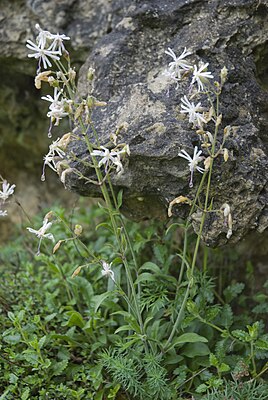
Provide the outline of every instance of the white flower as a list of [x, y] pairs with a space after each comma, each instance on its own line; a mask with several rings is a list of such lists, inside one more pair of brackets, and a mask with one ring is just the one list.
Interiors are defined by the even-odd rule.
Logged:
[[42, 176], [41, 175], [41, 180], [45, 182], [45, 166], [48, 165], [53, 171], [57, 172], [56, 166], [56, 162], [55, 157], [57, 157], [64, 158], [65, 154], [61, 147], [62, 141], [61, 143], [62, 138], [58, 138], [55, 142], [54, 140], [50, 146], [49, 144], [49, 152], [44, 156], [43, 160], [44, 160]]
[[41, 45], [37, 45], [30, 40], [27, 40], [27, 42], [26, 47], [30, 49], [30, 50], [34, 52], [32, 54], [28, 54], [28, 57], [33, 58], [39, 59], [38, 72], [40, 71], [41, 67], [41, 61], [43, 64], [44, 69], [48, 69], [47, 68], [52, 66], [52, 64], [49, 59], [50, 58], [54, 60], [58, 60], [60, 59], [59, 54], [61, 54], [57, 51], [55, 51], [48, 49], [50, 48], [46, 49], [42, 46], [44, 46], [43, 41], [40, 42], [42, 47], [39, 46]]
[[7, 216], [7, 210], [0, 210], [0, 217], [4, 217]]
[[181, 79], [181, 73], [189, 70], [193, 67], [184, 58], [191, 54], [190, 51], [189, 53], [185, 47], [184, 50], [182, 54], [178, 57], [176, 55], [172, 49], [168, 47], [168, 50], [164, 52], [172, 57], [173, 61], [169, 63], [169, 68], [164, 74], [177, 81]]
[[58, 34], [53, 34], [52, 33], [51, 38], [53, 41], [50, 47], [50, 49], [54, 51], [58, 51], [61, 56], [63, 52], [66, 52], [65, 45], [64, 47], [63, 41], [66, 40], [70, 40], [70, 37], [65, 36], [67, 35], [56, 33]]
[[196, 170], [201, 173], [205, 172], [204, 171], [204, 169], [198, 166], [198, 164], [202, 159], [203, 158], [199, 156], [203, 153], [202, 152], [200, 149], [199, 151], [197, 146], [195, 146], [194, 151], [193, 157], [192, 157], [184, 150], [181, 151], [178, 155], [181, 157], [185, 158], [188, 162], [188, 164], [190, 171], [191, 174], [189, 186], [192, 187], [193, 187], [193, 174], [195, 170]]
[[37, 43], [40, 48], [45, 48], [45, 47], [47, 43], [47, 39], [50, 40], [52, 35], [49, 31], [42, 30], [39, 24], [36, 24], [35, 27], [39, 32], [39, 33], [36, 39]]
[[56, 103], [52, 103], [49, 108], [50, 110], [47, 114], [47, 118], [48, 116], [51, 120], [51, 123], [55, 122], [54, 123], [54, 125], [57, 126], [59, 125], [59, 122], [63, 117], [68, 116], [68, 111], [67, 113], [64, 109], [64, 104], [61, 102]]
[[100, 168], [103, 164], [105, 167], [105, 172], [107, 172], [108, 168], [113, 165], [117, 166], [116, 167], [116, 172], [119, 173], [123, 171], [123, 167], [120, 158], [120, 152], [112, 151], [111, 151], [103, 146], [99, 146], [102, 150], [94, 150], [91, 154], [91, 156], [98, 157], [102, 157], [100, 161], [99, 160], [98, 165]]
[[54, 89], [54, 97], [50, 96], [52, 95], [43, 96], [40, 98], [51, 103], [52, 104], [58, 104], [60, 101], [60, 97], [62, 94], [58, 89], [56, 86]]
[[211, 75], [211, 72], [205, 71], [209, 63], [203, 64], [205, 63], [200, 63], [199, 68], [198, 70], [196, 65], [194, 65], [193, 77], [191, 82], [191, 86], [192, 85], [196, 82], [198, 86], [198, 92], [202, 91], [204, 90], [204, 86], [203, 84], [208, 82], [208, 79], [213, 79], [213, 75]]
[[189, 122], [194, 124], [193, 125], [195, 126], [202, 127], [202, 123], [206, 123], [206, 121], [203, 115], [198, 112], [203, 110], [203, 109], [200, 102], [196, 105], [192, 102], [189, 101], [186, 95], [181, 99], [182, 104], [181, 105], [181, 113], [189, 114]]
[[112, 263], [108, 264], [107, 262], [103, 261], [101, 261], [103, 270], [101, 272], [103, 277], [104, 276], [109, 277], [115, 282], [114, 272], [112, 271], [111, 266]]
[[16, 186], [15, 184], [11, 185], [5, 180], [3, 180], [2, 185], [2, 190], [0, 190], [0, 198], [4, 203], [8, 198], [8, 197], [12, 195], [14, 193], [14, 189]]
[[229, 239], [232, 235], [233, 232], [232, 231], [233, 222], [232, 218], [230, 205], [228, 203], [224, 203], [221, 207], [220, 210], [223, 214], [225, 219], [225, 223], [228, 227], [228, 232], [227, 230], [226, 238]]
[[43, 96], [40, 98], [51, 103], [49, 107], [49, 111], [47, 114], [47, 118], [48, 116], [51, 120], [51, 125], [49, 131], [48, 136], [51, 137], [51, 130], [53, 122], [54, 122], [55, 127], [59, 125], [60, 118], [61, 119], [69, 114], [65, 111], [64, 107], [65, 103], [64, 99], [59, 99], [62, 94], [55, 86], [54, 91], [54, 97], [50, 96], [52, 95]]
[[52, 222], [48, 222], [48, 220], [46, 217], [43, 221], [43, 225], [42, 226], [39, 230], [35, 230], [29, 227], [27, 227], [27, 230], [31, 233], [35, 234], [39, 239], [38, 249], [37, 254], [38, 256], [40, 253], [40, 248], [41, 242], [43, 238], [47, 238], [55, 242], [55, 240], [53, 234], [49, 233], [46, 233], [48, 229], [52, 226]]

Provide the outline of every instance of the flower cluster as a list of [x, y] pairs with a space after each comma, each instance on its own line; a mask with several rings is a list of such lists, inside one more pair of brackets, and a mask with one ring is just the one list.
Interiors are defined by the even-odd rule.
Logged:
[[36, 28], [39, 32], [39, 33], [36, 39], [36, 43], [30, 40], [27, 40], [26, 47], [33, 52], [28, 55], [28, 57], [38, 59], [38, 66], [37, 73], [41, 72], [41, 63], [43, 64], [44, 70], [52, 66], [51, 60], [58, 61], [63, 53], [67, 53], [64, 44], [64, 40], [70, 40], [70, 38], [63, 34], [61, 36], [59, 33], [53, 34], [48, 31], [42, 30], [38, 24], [36, 24]]
[[200, 62], [199, 66], [195, 65], [191, 65], [188, 61], [185, 60], [186, 57], [192, 55], [185, 47], [181, 55], [177, 57], [173, 50], [170, 48], [164, 52], [168, 55], [172, 57], [173, 61], [169, 63], [169, 67], [164, 73], [164, 74], [177, 82], [181, 80], [185, 73], [192, 72], [192, 77], [191, 86], [193, 86], [196, 82], [197, 86], [197, 91], [199, 92], [204, 90], [204, 85], [208, 83], [208, 79], [213, 79], [213, 75], [207, 71], [208, 63]]
[[[185, 47], [181, 54], [177, 57], [174, 51], [170, 48], [164, 53], [173, 58], [164, 74], [177, 83], [178, 89], [178, 82], [190, 76], [190, 82], [189, 93], [181, 98], [180, 113], [187, 116], [189, 122], [196, 131], [201, 143], [201, 148], [205, 150], [206, 155], [202, 156], [202, 152], [196, 145], [192, 156], [183, 149], [177, 155], [188, 161], [188, 166], [190, 173], [189, 187], [193, 188], [193, 177], [195, 170], [204, 175], [204, 172], [209, 171], [209, 184], [206, 190], [209, 191], [213, 162], [216, 157], [223, 155], [224, 162], [227, 162], [229, 158], [229, 150], [223, 146], [231, 131], [231, 127], [227, 126], [223, 129], [222, 140], [220, 145], [217, 136], [222, 120], [222, 115], [219, 111], [219, 96], [227, 77], [227, 70], [224, 66], [220, 73], [220, 79], [212, 85], [209, 81], [215, 77], [207, 69], [209, 64], [201, 61], [198, 65], [192, 65], [186, 58], [192, 54]], [[229, 228], [226, 236], [228, 240], [232, 234], [232, 218], [230, 205], [225, 203], [220, 209], [224, 216], [225, 225]], [[179, 196], [170, 202], [167, 215], [172, 216], [172, 206], [179, 204], [193, 204], [191, 200], [184, 196]], [[201, 96], [203, 100], [205, 94], [210, 107], [203, 107], [200, 101], [195, 102], [193, 99]], [[207, 130], [206, 126], [214, 125], [214, 134]], [[206, 201], [204, 208], [204, 213], [208, 212], [207, 208], [208, 194], [207, 192]], [[200, 162], [204, 162], [204, 168], [198, 165]]]
[[[83, 140], [93, 128], [91, 118], [92, 110], [96, 107], [101, 107], [106, 106], [106, 102], [98, 101], [90, 92], [86, 99], [79, 98], [75, 81], [76, 75], [75, 69], [71, 68], [69, 55], [65, 48], [64, 42], [71, 39], [63, 34], [53, 34], [46, 30], [41, 29], [39, 25], [35, 25], [38, 32], [35, 42], [28, 40], [26, 46], [31, 52], [28, 57], [38, 59], [38, 67], [35, 79], [35, 87], [40, 90], [43, 82], [47, 83], [50, 87], [54, 88], [54, 93], [43, 96], [40, 98], [48, 103], [48, 109], [47, 116], [50, 120], [50, 125], [47, 137], [52, 138], [52, 126], [58, 126], [63, 118], [68, 116], [70, 125], [71, 133], [66, 134], [52, 142], [49, 146], [48, 152], [43, 158], [43, 166], [41, 180], [45, 181], [45, 170], [47, 166], [60, 175], [61, 182], [65, 185], [66, 176], [70, 173], [78, 175], [80, 179], [93, 184], [101, 185], [105, 179], [102, 175], [99, 169], [103, 167], [106, 175], [113, 171], [118, 175], [122, 174], [124, 170], [123, 165], [123, 160], [125, 156], [130, 154], [128, 145], [117, 142], [119, 132], [124, 128], [123, 125], [111, 136], [109, 145], [99, 146], [99, 142], [96, 138], [97, 145], [90, 139], [85, 141], [89, 151], [93, 165], [84, 159], [79, 161], [95, 168], [98, 181], [94, 181], [83, 175], [82, 172], [71, 166], [70, 161], [77, 161], [76, 155], [70, 152], [66, 153], [66, 148], [71, 140]], [[39, 239], [38, 254], [40, 250], [41, 240], [44, 238], [54, 240], [53, 235], [47, 232], [51, 225], [45, 217], [43, 225], [38, 231], [28, 227], [29, 232], [36, 234]], [[88, 80], [92, 83], [94, 76], [94, 70], [90, 68], [88, 75]], [[52, 66], [56, 66], [55, 70]]]
[[14, 183], [13, 185], [9, 184], [6, 180], [2, 179], [0, 175], [2, 186], [2, 190], [0, 190], [0, 217], [4, 217], [7, 216], [7, 211], [6, 209], [2, 209], [3, 205], [8, 201], [9, 197], [13, 195], [16, 185]]

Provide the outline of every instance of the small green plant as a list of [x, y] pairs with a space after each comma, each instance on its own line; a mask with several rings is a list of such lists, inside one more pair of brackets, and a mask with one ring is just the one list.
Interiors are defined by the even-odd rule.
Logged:
[[262, 383], [258, 383], [255, 381], [225, 381], [222, 389], [218, 390], [219, 389], [214, 389], [207, 394], [202, 400], [221, 400], [225, 399], [227, 400], [231, 399], [240, 400], [268, 400], [268, 386]]

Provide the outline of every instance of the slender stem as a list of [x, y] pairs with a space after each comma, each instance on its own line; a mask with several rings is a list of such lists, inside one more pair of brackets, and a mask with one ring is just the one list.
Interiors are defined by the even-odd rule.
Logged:
[[[202, 234], [205, 222], [207, 210], [208, 210], [209, 197], [211, 182], [213, 166], [214, 157], [218, 130], [219, 125], [217, 123], [217, 118], [219, 114], [219, 95], [217, 95], [216, 100], [216, 121], [213, 141], [212, 146], [212, 156], [209, 169], [205, 200], [203, 212], [199, 230], [197, 238], [194, 252], [190, 272], [190, 277], [184, 297], [180, 310], [171, 332], [164, 347], [165, 352], [166, 351], [180, 325], [182, 319], [189, 295], [191, 287], [193, 283], [193, 274], [195, 267], [199, 248]], [[197, 196], [194, 198], [197, 199]]]
[[[122, 257], [126, 272], [127, 277], [130, 287], [136, 313], [136, 316], [138, 320], [142, 334], [144, 333], [143, 322], [138, 302], [133, 280], [130, 269], [127, 259], [124, 254], [124, 250], [122, 247], [121, 241], [118, 232], [118, 228], [116, 219], [114, 213], [113, 207], [106, 184], [103, 179], [101, 172], [95, 157], [92, 157], [93, 162], [96, 174], [99, 182], [103, 182], [102, 186], [100, 185], [103, 196], [108, 209], [110, 219], [116, 239], [119, 247], [121, 251], [123, 257]], [[84, 136], [90, 154], [93, 150], [92, 145], [88, 138], [86, 134]], [[80, 126], [82, 127], [82, 131], [84, 132], [83, 127], [83, 123], [80, 119]], [[147, 345], [145, 342], [145, 349], [147, 352]]]

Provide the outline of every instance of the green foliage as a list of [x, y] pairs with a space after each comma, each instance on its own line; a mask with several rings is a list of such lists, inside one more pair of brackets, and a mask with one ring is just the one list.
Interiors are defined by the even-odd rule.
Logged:
[[258, 383], [255, 381], [236, 381], [232, 382], [225, 381], [223, 386], [220, 390], [215, 388], [208, 393], [205, 397], [202, 397], [202, 400], [221, 400], [225, 399], [246, 400], [267, 400], [268, 396], [268, 386], [262, 383]]
[[[130, 238], [134, 245], [135, 258], [138, 268], [131, 262], [130, 269], [133, 279], [133, 285], [138, 294], [137, 300], [142, 319], [141, 325], [123, 265], [123, 256], [118, 249], [118, 243], [109, 226], [109, 216], [105, 207], [85, 207], [82, 202], [78, 213], [70, 218], [63, 209], [56, 209], [57, 222], [53, 226], [53, 233], [62, 243], [54, 255], [49, 247], [41, 256], [35, 256], [35, 245], [23, 231], [20, 237], [1, 249], [0, 262], [1, 285], [0, 294], [1, 313], [0, 318], [1, 333], [0, 356], [0, 399], [97, 399], [177, 400], [181, 398], [210, 399], [221, 399], [225, 396], [244, 399], [263, 399], [257, 377], [264, 378], [268, 367], [265, 363], [268, 352], [268, 336], [265, 330], [265, 307], [259, 308], [267, 302], [267, 286], [252, 299], [245, 295], [246, 285], [236, 282], [224, 289], [222, 301], [218, 301], [216, 281], [208, 273], [196, 268], [193, 276], [189, 268], [188, 259], [184, 260], [184, 273], [180, 274], [183, 261], [177, 254], [178, 244], [175, 230], [170, 229], [167, 234], [163, 235], [161, 224], [149, 222], [142, 225], [124, 220]], [[111, 263], [117, 282], [102, 275], [101, 259]], [[78, 223], [87, 227], [79, 238], [73, 236], [73, 227]], [[245, 308], [237, 313], [232, 305], [235, 301]], [[172, 337], [172, 331], [179, 314], [181, 321]], [[189, 254], [194, 243], [189, 235]], [[78, 273], [74, 278], [70, 277], [79, 266]], [[249, 383], [239, 385], [248, 376]], [[241, 397], [233, 397], [241, 389]], [[126, 254], [131, 252], [127, 245]], [[183, 306], [187, 294], [187, 303]]]

